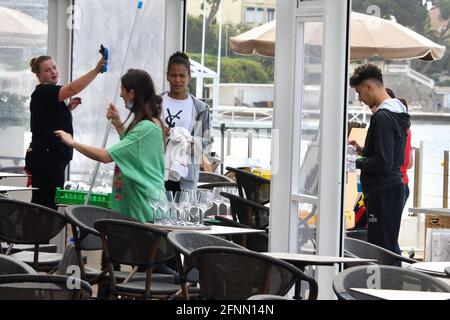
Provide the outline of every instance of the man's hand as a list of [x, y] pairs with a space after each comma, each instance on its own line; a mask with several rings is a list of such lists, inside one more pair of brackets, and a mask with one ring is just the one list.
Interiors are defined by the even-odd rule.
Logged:
[[347, 143], [350, 145], [354, 146], [356, 149], [357, 154], [361, 154], [363, 149], [357, 142], [358, 141], [352, 140], [351, 140]]

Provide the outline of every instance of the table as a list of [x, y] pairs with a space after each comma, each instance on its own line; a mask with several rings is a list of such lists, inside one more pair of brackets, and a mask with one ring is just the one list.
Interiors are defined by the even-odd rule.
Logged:
[[0, 194], [4, 194], [8, 192], [23, 191], [28, 191], [37, 190], [37, 188], [30, 187], [26, 187], [8, 186], [0, 185]]
[[266, 253], [262, 253], [272, 257], [283, 260], [292, 264], [299, 268], [303, 268], [310, 265], [325, 266], [331, 266], [335, 264], [343, 263], [350, 264], [358, 264], [371, 262], [375, 262], [378, 260], [374, 259], [355, 258], [347, 257], [323, 256], [319, 255], [299, 254], [295, 253], [273, 252], [268, 252]]
[[25, 177], [29, 177], [28, 176], [27, 174], [20, 174], [5, 172], [0, 172], [0, 179], [7, 178]]
[[182, 231], [197, 232], [212, 235], [226, 235], [245, 234], [266, 233], [265, 230], [246, 228], [242, 228], [223, 226], [211, 225], [209, 229], [200, 229], [196, 230], [195, 228], [189, 228], [183, 229], [177, 228], [171, 229], [169, 224], [166, 229], [164, 226], [158, 225], [156, 226], [152, 223], [148, 223], [148, 225], [161, 228], [162, 229], [173, 231]]
[[431, 214], [443, 216], [450, 216], [450, 209], [448, 208], [409, 208], [408, 211], [412, 213], [421, 214]]
[[444, 277], [446, 276], [445, 269], [449, 267], [450, 267], [450, 262], [420, 262], [409, 265], [408, 268], [434, 276], [439, 276]]
[[436, 292], [418, 291], [396, 290], [378, 289], [356, 288], [349, 288], [351, 290], [365, 294], [371, 296], [379, 298], [386, 300], [446, 300], [450, 299], [450, 293], [444, 292]]
[[[304, 272], [306, 266], [312, 265], [323, 266], [332, 266], [335, 264], [343, 263], [350, 264], [358, 264], [372, 262], [376, 262], [376, 259], [369, 259], [359, 258], [343, 257], [327, 256], [313, 255], [293, 253], [277, 252], [268, 252], [263, 254], [285, 261], [292, 264], [297, 267]], [[301, 284], [301, 280], [297, 280], [295, 287], [295, 292], [294, 299], [300, 299]]]

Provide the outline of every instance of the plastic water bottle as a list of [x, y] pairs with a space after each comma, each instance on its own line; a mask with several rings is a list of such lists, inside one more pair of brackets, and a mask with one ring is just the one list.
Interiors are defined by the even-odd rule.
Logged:
[[357, 192], [362, 192], [362, 188], [360, 180], [360, 174], [357, 174]]

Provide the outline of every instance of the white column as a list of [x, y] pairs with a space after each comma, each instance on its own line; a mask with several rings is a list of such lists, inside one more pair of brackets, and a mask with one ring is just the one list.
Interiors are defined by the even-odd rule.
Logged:
[[[165, 13], [166, 17], [165, 26], [165, 36], [164, 47], [165, 57], [163, 62], [165, 67], [167, 65], [169, 57], [175, 52], [178, 51], [183, 50], [183, 38], [184, 40], [183, 32], [184, 28], [183, 23], [185, 15], [184, 8], [184, 0], [166, 0], [166, 8]], [[169, 91], [169, 85], [167, 81], [164, 81], [164, 86], [163, 91]]]
[[[317, 222], [317, 251], [319, 255], [339, 256], [342, 252], [343, 232], [343, 216], [344, 164], [346, 132], [347, 85], [348, 49], [348, 41], [347, 26], [349, 14], [348, 0], [325, 1], [324, 57], [323, 62], [323, 108], [321, 112], [321, 127], [320, 174], [319, 187], [320, 193], [319, 206], [320, 210]], [[334, 295], [331, 287], [333, 278], [337, 272], [335, 268], [323, 267], [318, 269], [319, 299], [333, 299]]]
[[[292, 170], [292, 146], [294, 141], [292, 135], [292, 129], [294, 109], [294, 76], [293, 67], [295, 64], [295, 18], [294, 14], [296, 7], [296, 1], [277, 1], [276, 19], [284, 23], [278, 23], [276, 33], [275, 76], [272, 137], [271, 163], [273, 173], [271, 185], [271, 195], [270, 234], [269, 245], [270, 251], [275, 251], [288, 252], [290, 240], [290, 213], [293, 209], [291, 200]], [[277, 136], [279, 141], [275, 141]]]
[[49, 0], [48, 5], [48, 55], [53, 57], [57, 63], [61, 72], [60, 77], [61, 83], [68, 83], [71, 77], [71, 55], [72, 51], [71, 40], [72, 30], [68, 27], [72, 24], [70, 22], [72, 18], [72, 0]]

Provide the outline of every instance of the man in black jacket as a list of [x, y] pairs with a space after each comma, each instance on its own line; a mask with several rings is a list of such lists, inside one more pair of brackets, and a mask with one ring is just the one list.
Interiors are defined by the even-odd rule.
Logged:
[[362, 155], [356, 161], [356, 168], [361, 170], [361, 183], [365, 199], [368, 216], [368, 241], [396, 253], [400, 253], [398, 238], [402, 213], [404, 206], [404, 189], [400, 167], [403, 163], [407, 131], [410, 126], [410, 117], [405, 106], [397, 99], [391, 99], [384, 87], [382, 74], [379, 68], [371, 64], [365, 64], [355, 69], [354, 73], [350, 79], [350, 84], [357, 92], [361, 101], [370, 107], [373, 113], [363, 149], [353, 141], [349, 142], [356, 146], [358, 152]]

